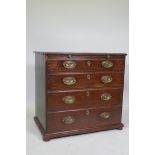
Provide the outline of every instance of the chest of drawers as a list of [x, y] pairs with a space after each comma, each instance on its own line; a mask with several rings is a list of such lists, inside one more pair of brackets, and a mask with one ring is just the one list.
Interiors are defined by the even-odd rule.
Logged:
[[49, 140], [49, 139], [73, 135], [93, 132], [112, 129], [122, 129], [123, 125], [121, 122], [122, 112], [122, 104], [123, 94], [124, 78], [125, 58], [126, 54], [122, 53], [61, 53], [39, 52], [35, 52], [35, 115], [34, 119], [36, 123], [42, 134], [44, 142]]

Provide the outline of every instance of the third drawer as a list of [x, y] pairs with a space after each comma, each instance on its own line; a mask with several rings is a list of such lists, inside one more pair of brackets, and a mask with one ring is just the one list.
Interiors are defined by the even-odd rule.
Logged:
[[52, 111], [67, 110], [75, 109], [80, 108], [96, 107], [105, 106], [109, 106], [122, 104], [122, 102], [123, 88], [106, 88], [108, 89], [90, 90], [86, 90], [88, 89], [83, 90], [67, 91], [54, 91], [48, 92], [47, 97], [47, 107], [48, 111]]

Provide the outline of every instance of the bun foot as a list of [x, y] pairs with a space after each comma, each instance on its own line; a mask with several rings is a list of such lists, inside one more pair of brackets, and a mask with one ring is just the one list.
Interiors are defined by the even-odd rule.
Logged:
[[44, 138], [43, 136], [43, 141], [46, 142], [48, 142], [50, 139], [45, 136]]
[[122, 130], [123, 128], [124, 127], [121, 127], [117, 128], [117, 130]]
[[115, 129], [119, 130], [122, 130], [124, 126], [121, 122], [121, 125], [117, 128]]

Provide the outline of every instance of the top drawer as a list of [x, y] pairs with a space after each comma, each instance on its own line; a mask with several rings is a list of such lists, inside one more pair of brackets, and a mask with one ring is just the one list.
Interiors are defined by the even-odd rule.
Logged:
[[124, 55], [108, 55], [102, 54], [104, 55], [48, 55], [47, 58], [47, 69], [48, 73], [59, 71], [57, 72], [71, 72], [88, 71], [86, 72], [93, 71], [116, 71], [120, 72], [124, 71], [124, 67], [125, 59]]
[[123, 59], [119, 59], [115, 60], [113, 59], [107, 60], [101, 59], [103, 60], [51, 60], [47, 61], [47, 67], [48, 73], [55, 71], [64, 72], [70, 72], [75, 71], [73, 72], [84, 71], [116, 71], [120, 71], [118, 72], [124, 71], [124, 61]]

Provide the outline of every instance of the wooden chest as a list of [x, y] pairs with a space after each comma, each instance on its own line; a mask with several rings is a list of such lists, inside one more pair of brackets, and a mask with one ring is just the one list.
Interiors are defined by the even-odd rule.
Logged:
[[125, 58], [126, 54], [120, 53], [61, 53], [39, 52], [35, 52], [35, 99], [35, 115], [34, 119], [42, 134], [44, 142], [50, 140], [48, 139], [54, 138], [73, 135], [78, 134], [87, 133], [105, 130], [114, 129], [122, 129], [123, 125], [121, 122], [124, 79]]

